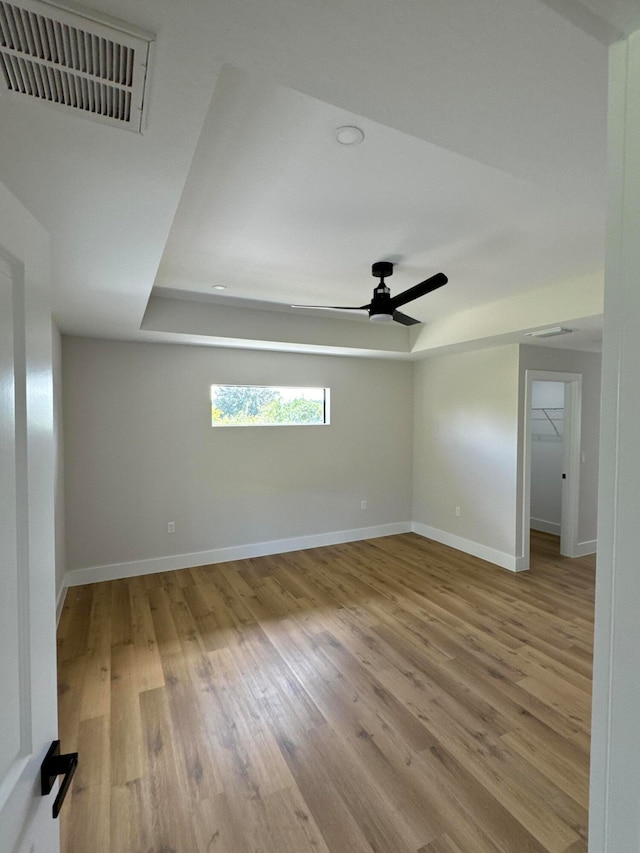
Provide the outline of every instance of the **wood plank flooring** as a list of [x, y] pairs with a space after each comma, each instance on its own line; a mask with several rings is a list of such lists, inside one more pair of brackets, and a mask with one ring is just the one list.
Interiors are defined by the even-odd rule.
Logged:
[[59, 629], [59, 706], [62, 749], [80, 752], [80, 764], [61, 816], [63, 853], [489, 853], [586, 853], [594, 572], [594, 558], [561, 559], [556, 537], [533, 533], [532, 571], [515, 575], [413, 534], [392, 537], [69, 589]]

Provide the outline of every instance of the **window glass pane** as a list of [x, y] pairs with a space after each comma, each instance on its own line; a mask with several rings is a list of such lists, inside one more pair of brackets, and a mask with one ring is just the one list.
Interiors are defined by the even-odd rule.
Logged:
[[313, 387], [222, 385], [211, 385], [212, 426], [286, 425], [316, 425], [329, 423], [329, 389]]

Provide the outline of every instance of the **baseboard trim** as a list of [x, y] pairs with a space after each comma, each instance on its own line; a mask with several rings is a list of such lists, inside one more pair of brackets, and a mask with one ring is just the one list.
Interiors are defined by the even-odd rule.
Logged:
[[64, 578], [57, 595], [56, 610], [56, 625], [58, 627], [61, 616], [65, 601], [68, 588], [66, 581], [66, 574]]
[[597, 553], [597, 539], [591, 540], [577, 543], [574, 556], [579, 557]]
[[[56, 614], [56, 624], [59, 622], [69, 587], [85, 584], [212, 564], [351, 542], [411, 532], [446, 545], [513, 572], [526, 571], [529, 567], [526, 557], [517, 557], [456, 535], [418, 522], [396, 522], [372, 527], [338, 531], [328, 533], [248, 544], [198, 552], [146, 559], [123, 563], [89, 567], [67, 571], [57, 597]], [[575, 557], [597, 553], [597, 539], [577, 544]]]
[[530, 527], [535, 530], [548, 533], [553, 535], [560, 536], [561, 534], [561, 525], [557, 523], [535, 518], [530, 518]]
[[486, 561], [513, 572], [521, 571], [526, 569], [521, 560], [512, 555], [497, 550], [468, 539], [414, 521], [412, 531], [419, 535], [436, 541]]
[[248, 544], [198, 552], [146, 559], [136, 561], [68, 570], [65, 576], [65, 587], [118, 579], [251, 558], [376, 538], [409, 532], [413, 529], [411, 522], [397, 522], [372, 527], [330, 532], [321, 534]]

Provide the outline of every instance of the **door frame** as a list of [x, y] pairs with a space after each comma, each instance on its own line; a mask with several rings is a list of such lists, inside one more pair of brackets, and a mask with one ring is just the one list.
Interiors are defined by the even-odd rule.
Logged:
[[19, 670], [17, 696], [14, 683], [7, 699], [18, 703], [19, 730], [5, 746], [8, 758], [2, 781], [0, 816], [0, 849], [20, 853], [59, 853], [59, 825], [52, 817], [51, 807], [57, 784], [49, 796], [42, 796], [40, 786], [40, 765], [51, 743], [57, 739], [57, 713], [55, 625], [55, 526], [54, 503], [55, 461], [52, 356], [53, 331], [49, 303], [50, 293], [48, 257], [44, 232], [0, 182], [0, 255], [8, 269], [11, 306], [12, 356], [3, 366], [12, 384], [13, 404], [4, 408], [0, 415], [8, 420], [9, 462], [12, 454], [16, 472], [15, 483], [5, 483], [2, 497], [15, 506], [15, 520], [11, 517], [9, 538], [16, 543], [18, 557], [13, 566], [14, 578], [8, 589], [18, 609], [17, 641]]
[[561, 523], [561, 554], [570, 557], [580, 556], [578, 545], [582, 401], [582, 374], [553, 371], [545, 371], [525, 369], [525, 379], [524, 412], [521, 425], [523, 433], [523, 457], [521, 507], [522, 511], [519, 521], [518, 539], [522, 544], [522, 552], [518, 560], [518, 569], [523, 570], [528, 569], [530, 564], [531, 463], [532, 446], [531, 433], [531, 416], [532, 386], [534, 381], [564, 382], [565, 388], [563, 470], [566, 477], [563, 481]]

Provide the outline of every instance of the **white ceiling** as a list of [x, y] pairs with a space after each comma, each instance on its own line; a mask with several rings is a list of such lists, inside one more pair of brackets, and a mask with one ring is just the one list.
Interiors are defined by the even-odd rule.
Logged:
[[629, 35], [638, 28], [640, 21], [640, 2], [636, 0], [541, 0], [548, 6], [584, 30], [605, 43], [613, 43], [625, 35]]
[[[290, 304], [362, 305], [368, 302], [377, 280], [371, 277], [371, 262], [386, 258], [398, 264], [388, 285], [397, 293], [444, 269], [452, 284], [410, 306], [416, 319], [427, 320], [543, 285], [599, 271], [602, 267], [604, 219], [602, 206], [574, 202], [560, 194], [289, 89], [274, 85], [227, 66], [222, 69], [156, 279], [157, 286], [212, 294], [212, 285], [226, 285], [231, 296]], [[336, 128], [355, 124], [364, 131], [364, 143], [348, 148], [335, 141]]]
[[[600, 0], [432, 0], [427, 5], [409, 0], [274, 0], [175, 3], [170, 0], [94, 0], [100, 11], [156, 35], [146, 129], [143, 136], [96, 124], [36, 102], [0, 95], [0, 178], [51, 233], [54, 259], [54, 308], [60, 327], [67, 333], [137, 339], [192, 340], [203, 343], [340, 351], [408, 355], [467, 342], [522, 340], [521, 330], [562, 321], [588, 329], [556, 340], [566, 346], [597, 348], [602, 282], [606, 117], [607, 42], [640, 24], [637, 3]], [[390, 285], [396, 293], [442, 268], [451, 278], [447, 287], [412, 304], [407, 312], [426, 322], [416, 330], [360, 329], [365, 321], [300, 317], [300, 312], [270, 310], [209, 296], [213, 283], [228, 285], [227, 297], [271, 303], [363, 304], [371, 294], [370, 263], [384, 257], [398, 263]], [[355, 148], [338, 147], [333, 135], [339, 124], [356, 124], [365, 131], [365, 143]], [[205, 306], [210, 328], [187, 318], [193, 304]]]

